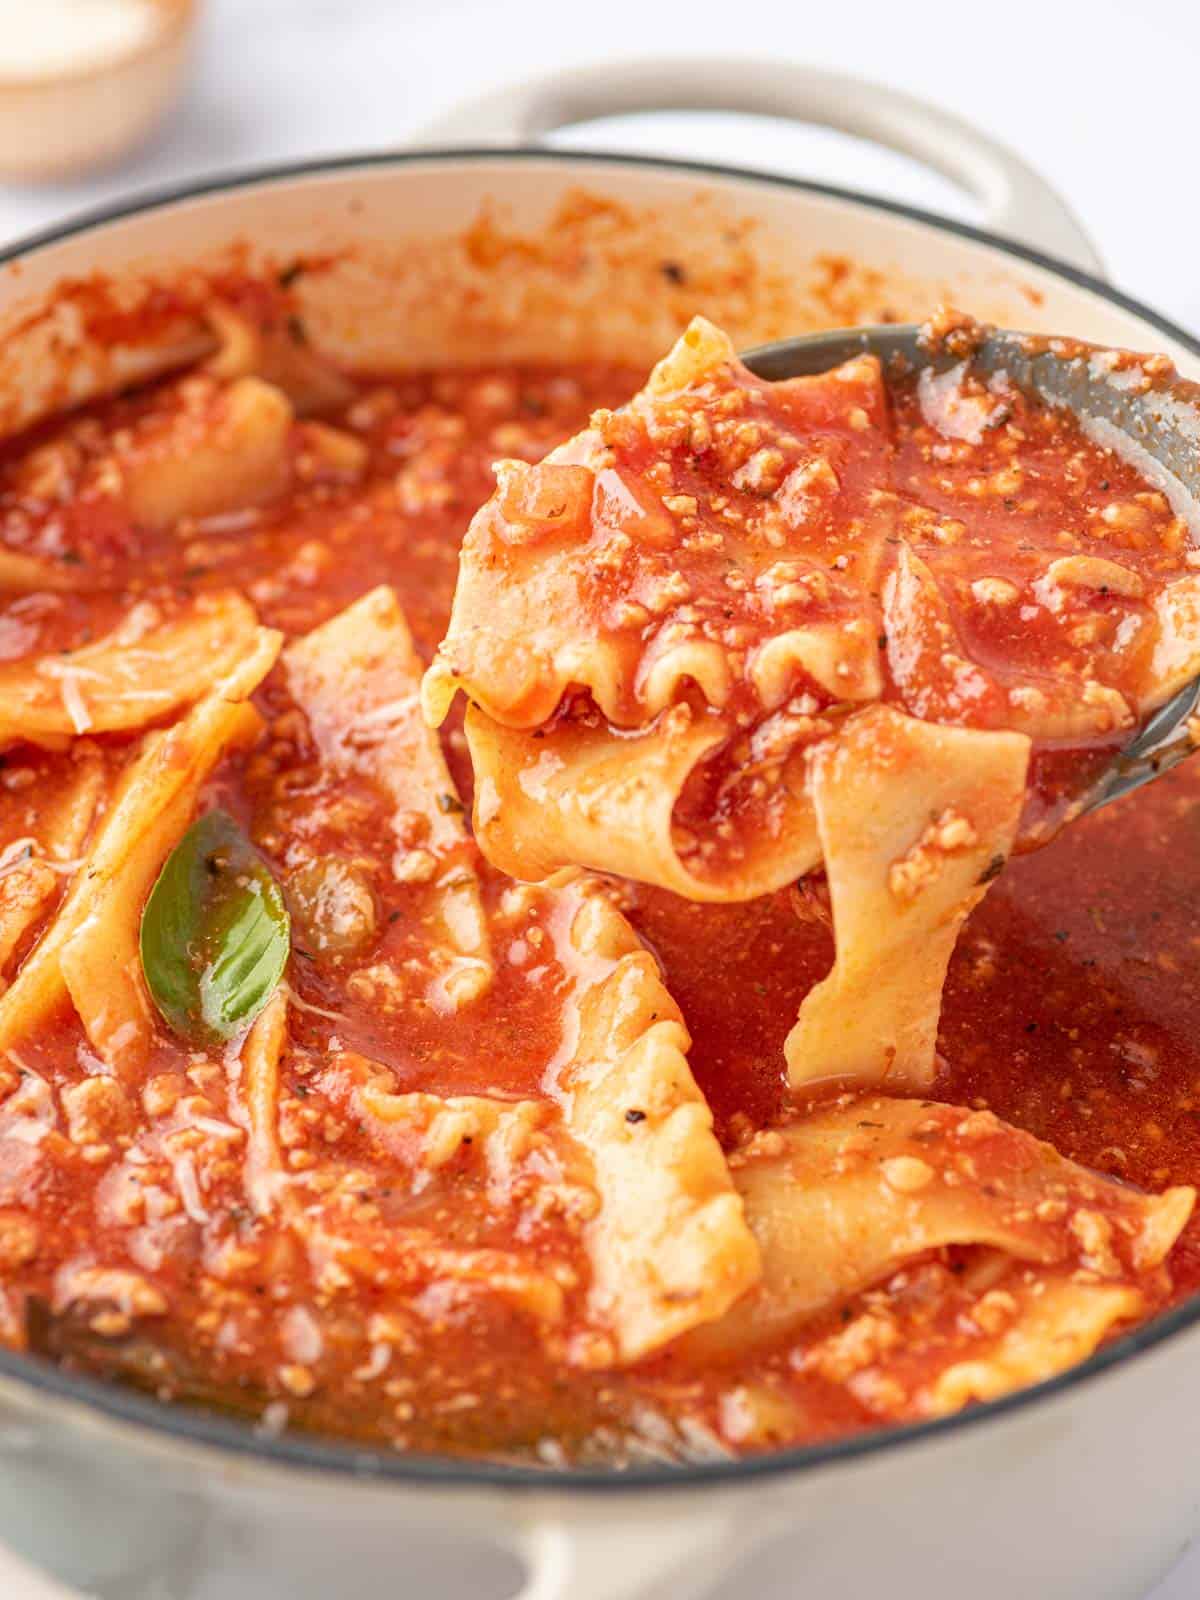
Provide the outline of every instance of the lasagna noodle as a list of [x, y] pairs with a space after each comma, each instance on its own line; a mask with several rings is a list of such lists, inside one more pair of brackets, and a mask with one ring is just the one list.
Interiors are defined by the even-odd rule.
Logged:
[[565, 1136], [559, 1107], [549, 1098], [516, 1098], [497, 1093], [441, 1096], [430, 1092], [398, 1090], [392, 1070], [353, 1051], [335, 1052], [318, 1082], [339, 1101], [348, 1101], [363, 1132], [413, 1175], [415, 1193], [426, 1187], [453, 1162], [464, 1163], [479, 1171], [486, 1183], [489, 1203], [499, 1210], [512, 1204], [515, 1187], [534, 1151], [539, 1152], [540, 1180], [557, 1181], [559, 1214], [591, 1213], [598, 1203], [590, 1182], [590, 1166], [582, 1152]]
[[284, 392], [297, 415], [326, 414], [341, 410], [350, 404], [358, 393], [354, 385], [326, 358], [294, 336], [287, 317], [280, 315], [255, 320], [232, 305], [218, 301], [206, 308], [207, 319], [218, 340], [218, 347], [205, 364], [205, 371], [225, 382], [253, 376]]
[[[731, 1163], [762, 1256], [763, 1280], [722, 1322], [697, 1337], [697, 1349], [742, 1349], [770, 1341], [879, 1283], [912, 1258], [947, 1246], [980, 1247], [1047, 1271], [1049, 1283], [1068, 1270], [1140, 1300], [1140, 1281], [1151, 1282], [1191, 1214], [1195, 1191], [1182, 1186], [1151, 1197], [1073, 1164], [1047, 1144], [989, 1114], [915, 1099], [862, 1098], [816, 1109], [781, 1129], [757, 1136]], [[1030, 1351], [1045, 1336], [1054, 1342], [1053, 1318], [1038, 1318], [1035, 1305], [1022, 1337]], [[1058, 1370], [1051, 1353], [1042, 1372]], [[1076, 1314], [1064, 1301], [1068, 1322]]]
[[703, 876], [690, 870], [673, 845], [672, 814], [689, 772], [729, 730], [668, 712], [648, 733], [614, 739], [607, 729], [556, 723], [542, 737], [501, 727], [473, 706], [467, 713], [467, 732], [476, 775], [476, 835], [490, 860], [516, 875], [541, 879], [562, 866], [580, 863], [662, 886], [693, 900], [739, 900], [780, 887], [825, 862], [833, 907], [838, 956], [832, 974], [807, 997], [785, 1049], [793, 1084], [829, 1077], [919, 1089], [931, 1082], [942, 984], [961, 924], [1011, 850], [1023, 799], [1029, 742], [1023, 735], [943, 728], [877, 705], [846, 719], [839, 736], [812, 749], [806, 777], [801, 756], [784, 769], [773, 829], [750, 844], [744, 855]]
[[[649, 956], [618, 912], [588, 885], [576, 884], [545, 892], [541, 900], [570, 983], [563, 1002], [563, 1042], [546, 1078], [553, 1098], [543, 1101], [393, 1092], [386, 1069], [360, 1060], [357, 1074], [346, 1056], [336, 1058], [321, 1082], [345, 1076], [359, 1126], [413, 1174], [414, 1192], [421, 1192], [467, 1153], [494, 1211], [511, 1207], [527, 1157], [546, 1152], [527, 1169], [555, 1186], [554, 1209], [579, 1223], [591, 1269], [588, 1321], [595, 1330], [610, 1335], [611, 1345], [582, 1342], [571, 1358], [591, 1365], [638, 1360], [689, 1329], [721, 1315], [758, 1276], [758, 1253], [686, 1058], [687, 1034]], [[261, 1128], [277, 1089], [277, 1069], [247, 1052], [247, 1099]], [[336, 1240], [336, 1225], [300, 1224], [321, 1253], [342, 1259], [346, 1246]], [[278, 1161], [277, 1136], [268, 1131], [259, 1142]], [[443, 1269], [456, 1274], [460, 1267], [447, 1258]]]
[[1156, 599], [1156, 637], [1142, 697], [1142, 712], [1152, 710], [1200, 674], [1200, 576], [1192, 576], [1169, 585]]
[[[450, 626], [422, 687], [426, 716], [440, 724], [459, 688], [494, 721], [508, 728], [533, 729], [550, 720], [568, 689], [586, 688], [606, 719], [619, 728], [643, 728], [694, 685], [713, 709], [725, 708], [740, 678], [776, 702], [797, 666], [842, 699], [870, 699], [882, 691], [870, 590], [877, 576], [884, 536], [880, 518], [843, 539], [830, 538], [823, 508], [840, 494], [837, 475], [820, 452], [799, 459], [786, 537], [774, 528], [769, 538], [729, 524], [710, 548], [680, 543], [680, 529], [660, 496], [622, 474], [600, 432], [592, 428], [551, 452], [542, 464], [500, 462], [496, 496], [476, 514], [464, 541]], [[722, 397], [748, 387], [754, 395], [769, 390], [786, 436], [801, 453], [808, 448], [807, 429], [861, 451], [881, 450], [888, 413], [879, 364], [866, 356], [831, 373], [763, 387], [737, 360], [728, 337], [698, 317], [626, 408], [631, 417], [669, 432], [683, 399], [702, 417], [719, 416]], [[751, 622], [767, 651], [730, 650], [686, 615], [695, 589], [721, 598], [717, 616]], [[595, 591], [615, 582], [622, 597], [633, 605], [627, 617], [598, 609]], [[732, 567], [743, 580], [736, 596], [724, 583]], [[803, 616], [815, 604], [821, 616]]]
[[[1082, 741], [1133, 726], [1134, 713], [1121, 691], [1079, 674], [1065, 662], [1006, 692], [995, 678], [969, 657], [932, 569], [902, 541], [895, 570], [888, 576], [883, 588], [883, 614], [889, 669], [906, 707], [918, 717], [955, 724], [967, 721], [976, 726], [1002, 728], [1040, 739]], [[1054, 570], [1069, 566], [1067, 559], [1052, 562], [1040, 583], [1053, 582]], [[1117, 582], [1110, 571], [1106, 579], [1116, 593]], [[1085, 558], [1070, 558], [1079, 567]]]
[[[426, 1227], [398, 1224], [373, 1209], [365, 1221], [354, 1205], [367, 1180], [363, 1174], [330, 1157], [294, 1174], [284, 1166], [279, 1133], [282, 1063], [287, 1047], [287, 1000], [281, 989], [252, 1028], [241, 1058], [241, 1087], [249, 1133], [245, 1173], [246, 1192], [257, 1215], [279, 1217], [303, 1245], [321, 1295], [332, 1299], [362, 1276], [374, 1285], [389, 1283], [382, 1307], [402, 1310], [405, 1299], [436, 1283], [441, 1300], [490, 1298], [505, 1303], [548, 1332], [564, 1320], [565, 1296], [554, 1262], [534, 1263], [526, 1250], [444, 1245]], [[559, 1206], [573, 1195], [595, 1198], [578, 1184], [579, 1159], [561, 1135], [555, 1108], [546, 1102], [508, 1101], [480, 1096], [442, 1097], [424, 1093], [394, 1094], [387, 1090], [389, 1074], [382, 1065], [343, 1053], [335, 1057], [318, 1082], [327, 1089], [331, 1079], [345, 1078], [364, 1132], [386, 1144], [415, 1196], [436, 1183], [451, 1162], [454, 1203], [461, 1219], [477, 1208], [490, 1218], [529, 1203], [536, 1209], [539, 1192], [554, 1184]]]
[[837, 956], [831, 973], [806, 996], [784, 1049], [791, 1084], [834, 1078], [920, 1091], [932, 1082], [943, 983], [958, 931], [1011, 851], [1023, 800], [1030, 741], [1022, 735], [947, 728], [918, 721], [888, 707], [876, 705], [849, 719], [839, 739], [819, 745], [811, 756], [810, 785], [832, 905]]
[[80, 590], [89, 587], [88, 575], [79, 566], [0, 548], [0, 591], [21, 594]]
[[576, 883], [555, 891], [556, 947], [574, 982], [564, 1012], [561, 1056], [548, 1075], [569, 1130], [590, 1156], [602, 1205], [587, 1235], [592, 1267], [591, 1315], [611, 1330], [621, 1362], [638, 1360], [685, 1332], [722, 1315], [758, 1279], [760, 1258], [712, 1126], [711, 1113], [691, 1074], [686, 1054], [690, 1041], [679, 1011], [662, 983], [654, 961], [625, 920], [601, 893]]
[[[1153, 596], [1149, 624], [1134, 701], [1143, 718], [1200, 675], [1200, 576], [1188, 575], [1167, 584]], [[1146, 583], [1136, 572], [1114, 561], [1090, 556], [1070, 556], [1052, 562], [1035, 588], [1052, 609], [1060, 609], [1080, 592], [1138, 600], [1144, 599]], [[1043, 730], [1028, 725], [1024, 730], [1035, 734]], [[1088, 731], [1084, 723], [1078, 731]]]
[[194, 407], [184, 406], [143, 437], [135, 433], [130, 446], [113, 454], [111, 462], [129, 512], [138, 523], [154, 529], [168, 529], [185, 519], [202, 519], [259, 505], [280, 495], [289, 484], [292, 407], [281, 390], [256, 377], [248, 376], [217, 386]]
[[673, 838], [673, 815], [688, 776], [728, 739], [732, 731], [726, 720], [713, 714], [695, 718], [668, 711], [647, 731], [614, 738], [607, 728], [568, 723], [554, 725], [541, 736], [504, 727], [473, 706], [467, 711], [466, 730], [476, 776], [474, 815], [476, 837], [489, 860], [515, 877], [540, 881], [564, 866], [579, 865], [652, 883], [696, 901], [746, 900], [783, 886], [820, 864], [820, 849], [814, 813], [805, 788], [802, 759], [792, 761], [780, 777], [775, 825], [769, 834], [747, 838], [743, 855], [702, 876], [681, 858]]
[[290, 1201], [279, 1136], [278, 1117], [280, 1089], [280, 1063], [287, 1036], [287, 990], [281, 984], [249, 1030], [240, 1053], [239, 1077], [247, 1134], [244, 1180], [247, 1197], [256, 1216], [267, 1217]]
[[253, 646], [257, 624], [253, 608], [236, 593], [200, 597], [179, 617], [163, 623], [156, 607], [148, 603], [135, 605], [112, 634], [82, 648], [0, 668], [0, 748], [17, 740], [53, 749], [65, 747], [74, 735], [135, 731], [167, 717], [199, 699], [216, 679], [231, 671]]
[[[404, 616], [391, 589], [382, 585], [288, 648], [283, 658], [290, 690], [305, 713], [324, 762], [334, 771], [353, 771], [369, 778], [388, 797], [398, 824], [414, 813], [425, 821], [419, 849], [435, 857], [433, 877], [440, 968], [435, 997], [442, 1008], [453, 1011], [479, 998], [492, 983], [493, 964], [478, 882], [457, 797], [437, 735], [423, 723], [419, 703], [421, 669]], [[406, 856], [409, 848], [397, 837], [397, 858]]]
[[1022, 1297], [1017, 1323], [1002, 1334], [985, 1354], [951, 1364], [917, 1395], [917, 1410], [926, 1415], [947, 1415], [970, 1403], [990, 1401], [1010, 1392], [1046, 1380], [1089, 1358], [1115, 1327], [1135, 1321], [1147, 1311], [1146, 1295], [1134, 1286], [1078, 1282], [1075, 1278], [1038, 1278], [1036, 1295]]
[[148, 737], [140, 753], [126, 768], [64, 902], [0, 1002], [0, 1050], [10, 1048], [41, 1025], [68, 992], [95, 1050], [120, 1074], [132, 1073], [144, 1058], [152, 1035], [151, 1012], [140, 971], [138, 930], [141, 908], [165, 858], [189, 824], [200, 787], [228, 748], [254, 740], [262, 722], [247, 699], [274, 662], [281, 640], [277, 632], [259, 629], [245, 658], [177, 725]]
[[[393, 1153], [401, 1153], [407, 1164], [419, 1174], [418, 1188], [466, 1152], [484, 1167], [490, 1201], [499, 1207], [507, 1203], [518, 1171], [538, 1139], [561, 1120], [550, 1101], [475, 1095], [440, 1096], [418, 1091], [397, 1093], [387, 1084], [387, 1074], [380, 1073], [357, 1088], [353, 1098], [367, 1125]], [[569, 1163], [582, 1170], [580, 1161]]]
[[[1194, 671], [1195, 579], [1180, 579], [1148, 603], [1149, 578], [1107, 556], [1058, 554], [1021, 544], [1022, 585], [987, 575], [986, 540], [902, 493], [906, 469], [878, 364], [865, 357], [818, 376], [765, 385], [740, 365], [726, 336], [698, 318], [631, 401], [551, 453], [541, 465], [501, 462], [495, 496], [475, 517], [464, 543], [450, 627], [422, 687], [426, 717], [440, 722], [459, 688], [472, 703], [467, 726], [477, 770], [476, 831], [485, 852], [507, 872], [533, 880], [571, 863], [634, 877], [701, 901], [753, 898], [812, 870], [823, 858], [816, 816], [802, 780], [806, 750], [838, 736], [847, 712], [896, 692], [908, 716], [1030, 738], [1085, 741], [1122, 732]], [[947, 598], [952, 586], [986, 634], [999, 603], [1036, 605], [1048, 641], [1058, 634], [1061, 651], [1016, 684], [972, 658]], [[702, 790], [710, 774], [722, 797], [693, 823], [689, 806], [674, 814], [691, 776]], [[1129, 687], [1147, 662], [1142, 696], [1103, 682], [1106, 627]], [[929, 1067], [927, 1059], [898, 1081], [919, 1082]]]
[[11, 861], [0, 872], [0, 983], [22, 939], [33, 928], [76, 865], [77, 857], [90, 831], [105, 788], [104, 764], [96, 751], [80, 754], [51, 796], [39, 806], [37, 841], [28, 841], [29, 859]]

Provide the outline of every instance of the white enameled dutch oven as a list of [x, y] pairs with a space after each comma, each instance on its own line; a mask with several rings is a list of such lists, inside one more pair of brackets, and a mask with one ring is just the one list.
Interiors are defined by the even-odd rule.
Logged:
[[[1005, 324], [1168, 353], [1200, 377], [1200, 345], [1103, 282], [1094, 252], [1068, 212], [1030, 169], [962, 123], [900, 94], [792, 66], [692, 62], [627, 64], [496, 94], [439, 126], [436, 149], [334, 161], [222, 180], [84, 221], [23, 245], [0, 263], [0, 427], [204, 349], [204, 330], [184, 317], [155, 350], [97, 345], [72, 295], [47, 312], [59, 283], [102, 273], [135, 300], [145, 279], [172, 279], [235, 248], [241, 262], [338, 259], [307, 288], [306, 324], [317, 342], [376, 367], [502, 358], [614, 355], [649, 363], [694, 309], [725, 323], [743, 345], [852, 317], [913, 319], [943, 297]], [[954, 1418], [747, 1461], [572, 1474], [426, 1459], [253, 1429], [0, 1354], [0, 1536], [17, 1554], [0, 1558], [3, 1600], [53, 1600], [84, 1593], [110, 1600], [375, 1600], [468, 1593], [480, 1600], [671, 1600], [702, 1594], [743, 1567], [755, 1591], [843, 1600], [879, 1595], [945, 1600], [1123, 1600], [1143, 1594], [1200, 1524], [1200, 1301], [1124, 1337], [1058, 1380]], [[677, 161], [548, 152], [528, 143], [555, 126], [612, 112], [673, 107], [767, 112], [840, 127], [924, 160], [975, 194], [993, 231], [978, 231], [853, 192]], [[771, 1544], [770, 1584], [757, 1554]]]

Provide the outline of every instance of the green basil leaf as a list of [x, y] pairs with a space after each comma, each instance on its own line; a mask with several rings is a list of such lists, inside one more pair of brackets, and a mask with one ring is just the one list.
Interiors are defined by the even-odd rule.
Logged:
[[290, 921], [281, 888], [236, 821], [222, 810], [206, 813], [187, 831], [165, 863], [147, 901], [141, 921], [140, 949], [143, 972], [153, 1001], [172, 1030], [191, 1043], [206, 1045], [223, 1043], [245, 1029], [264, 1008], [283, 974], [290, 948]]

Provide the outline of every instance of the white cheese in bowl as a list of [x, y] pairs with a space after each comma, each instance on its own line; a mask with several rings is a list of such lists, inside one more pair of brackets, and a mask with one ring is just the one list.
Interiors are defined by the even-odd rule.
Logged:
[[162, 26], [163, 12], [152, 0], [21, 0], [0, 0], [0, 80], [58, 77], [101, 67], [135, 53], [148, 44]]

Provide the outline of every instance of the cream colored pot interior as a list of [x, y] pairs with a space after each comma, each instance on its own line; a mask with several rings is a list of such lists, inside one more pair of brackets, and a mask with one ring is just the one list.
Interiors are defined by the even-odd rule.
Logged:
[[[1183, 369], [1195, 366], [1190, 356], [1136, 316], [1091, 290], [973, 238], [863, 204], [776, 183], [639, 165], [532, 157], [422, 158], [244, 185], [229, 192], [187, 199], [73, 237], [0, 268], [0, 429], [8, 433], [46, 413], [204, 353], [207, 337], [201, 310], [214, 278], [231, 271], [274, 274], [300, 261], [311, 265], [292, 287], [310, 341], [356, 367], [381, 371], [475, 361], [604, 358], [650, 364], [698, 310], [726, 326], [741, 347], [807, 330], [865, 321], [918, 321], [944, 300], [1001, 324], [1127, 346], [1167, 348]], [[148, 345], [114, 338], [113, 309], [132, 310], [167, 286], [178, 306]]]

